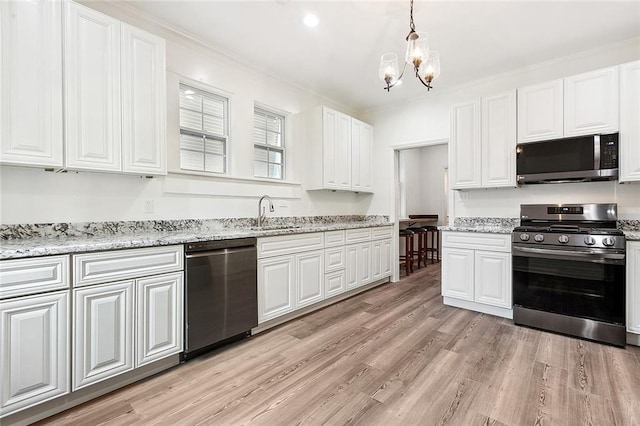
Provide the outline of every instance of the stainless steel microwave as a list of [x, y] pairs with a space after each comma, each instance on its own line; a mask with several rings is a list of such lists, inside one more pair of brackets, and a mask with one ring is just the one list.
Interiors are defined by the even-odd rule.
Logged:
[[618, 133], [603, 135], [593, 135], [519, 144], [516, 149], [516, 158], [517, 184], [579, 182], [601, 180], [613, 180], [618, 178]]

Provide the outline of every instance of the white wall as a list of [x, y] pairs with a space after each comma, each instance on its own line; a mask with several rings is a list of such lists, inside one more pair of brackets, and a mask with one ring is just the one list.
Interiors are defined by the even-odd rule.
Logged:
[[[275, 195], [275, 216], [367, 214], [372, 196], [344, 192], [304, 191], [305, 163], [312, 160], [306, 154], [304, 136], [295, 133], [293, 126], [288, 127], [286, 146], [287, 152], [287, 184], [257, 182], [253, 178], [253, 108], [256, 101], [293, 114], [324, 104], [354, 116], [354, 111], [310, 92], [293, 86], [239, 62], [206, 45], [165, 28], [114, 3], [85, 1], [87, 5], [138, 27], [166, 38], [169, 169], [177, 170], [179, 161], [178, 84], [181, 76], [230, 92], [231, 141], [229, 170], [231, 175], [239, 179], [212, 179], [175, 174], [151, 179], [102, 173], [76, 173], [56, 174], [37, 169], [2, 167], [0, 174], [1, 203], [0, 220], [2, 224], [59, 222], [234, 217], [252, 217], [257, 215], [257, 200], [263, 194]], [[153, 213], [143, 212], [147, 200], [153, 201]]]
[[[393, 148], [414, 147], [424, 142], [449, 138], [450, 124], [449, 112], [451, 104], [493, 94], [512, 89], [640, 59], [640, 37], [605, 48], [589, 51], [497, 76], [460, 87], [445, 89], [439, 87], [436, 79], [434, 91], [427, 92], [409, 76], [404, 77], [405, 83], [397, 90], [415, 90], [416, 98], [411, 101], [362, 111], [363, 118], [374, 125], [375, 133], [374, 169], [378, 172], [374, 188], [375, 194], [371, 202], [370, 214], [388, 214], [393, 217], [394, 208], [389, 208], [389, 200], [393, 200], [393, 160]], [[529, 203], [586, 202], [618, 202], [620, 219], [640, 218], [640, 184], [628, 184], [622, 185], [612, 182], [586, 183], [527, 186], [521, 188], [459, 191], [450, 191], [454, 199], [452, 217], [475, 216], [518, 217], [520, 204]], [[447, 72], [444, 62], [442, 72]]]
[[403, 187], [406, 195], [405, 200], [406, 215], [419, 214], [437, 214], [439, 218], [439, 224], [443, 224], [446, 211], [444, 192], [444, 171], [448, 164], [448, 152], [446, 143], [432, 146], [400, 150], [400, 175], [404, 178]]

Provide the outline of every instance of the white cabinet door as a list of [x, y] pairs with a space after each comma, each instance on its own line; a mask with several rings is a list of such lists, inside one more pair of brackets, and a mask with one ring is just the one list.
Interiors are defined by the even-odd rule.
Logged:
[[122, 127], [123, 171], [128, 172], [151, 174], [166, 174], [166, 115], [165, 41], [161, 38], [126, 24], [121, 23], [121, 40], [122, 54], [121, 58], [122, 80]]
[[631, 241], [627, 243], [627, 262], [626, 266], [627, 284], [627, 330], [634, 333], [640, 333], [640, 242], [635, 241]]
[[391, 239], [386, 239], [384, 240], [376, 240], [371, 243], [371, 281], [376, 281], [387, 277], [391, 275]]
[[259, 323], [272, 319], [292, 311], [295, 309], [295, 256], [289, 255], [258, 260], [258, 315]]
[[475, 251], [475, 263], [474, 298], [475, 302], [511, 309], [512, 305], [511, 300], [511, 253]]
[[516, 187], [516, 172], [515, 168], [516, 152], [516, 93], [514, 89], [494, 96], [482, 98], [481, 125], [482, 132], [481, 141], [482, 151], [481, 155], [482, 187]]
[[62, 65], [62, 2], [53, 0], [0, 1], [1, 56], [0, 83], [1, 100], [0, 109], [0, 162], [8, 164], [59, 167], [63, 166]]
[[325, 107], [323, 110], [323, 177], [325, 189], [330, 189], [351, 190], [351, 118], [345, 114], [339, 112]]
[[64, 81], [65, 93], [65, 156], [67, 166], [76, 169], [120, 171], [121, 167], [121, 139], [120, 54], [120, 21], [73, 2], [66, 2], [64, 49], [65, 65]]
[[345, 247], [346, 255], [346, 285], [347, 291], [357, 287], [359, 285], [358, 276], [359, 278], [358, 269], [358, 258], [362, 256], [359, 253], [359, 249], [360, 245], [356, 244], [350, 245]]
[[296, 300], [295, 309], [300, 308], [320, 301], [324, 299], [324, 251], [314, 251], [296, 255], [295, 265], [296, 271]]
[[344, 246], [340, 247], [336, 247], [325, 249], [325, 272], [329, 273], [335, 271], [345, 269], [346, 265], [345, 254], [345, 250]]
[[0, 392], [0, 416], [20, 410], [67, 393], [70, 389], [69, 378], [69, 331], [68, 290], [35, 296], [21, 297], [0, 303], [0, 363], [1, 369]]
[[351, 189], [354, 191], [370, 191], [372, 187], [371, 181], [372, 181], [371, 167], [372, 157], [373, 129], [371, 125], [352, 118], [351, 133], [352, 155], [352, 180]]
[[372, 247], [371, 243], [363, 243], [358, 246], [357, 254], [358, 274], [358, 287], [372, 282], [372, 261]]
[[640, 75], [640, 60], [620, 65], [620, 132], [619, 136], [620, 170], [620, 181], [640, 181], [640, 118]]
[[74, 309], [73, 322], [74, 328], [73, 391], [133, 369], [134, 365], [133, 354], [133, 339], [134, 281], [126, 281], [117, 283], [87, 287], [74, 290]]
[[619, 67], [610, 67], [569, 77], [564, 79], [564, 137], [569, 137], [601, 133], [612, 133], [618, 131], [619, 83]]
[[443, 247], [442, 252], [442, 295], [464, 300], [474, 301], [474, 250]]
[[165, 357], [182, 351], [183, 309], [183, 272], [176, 272], [137, 280], [136, 316], [137, 320], [136, 347], [136, 368]]
[[343, 293], [346, 289], [346, 273], [344, 269], [326, 274], [324, 279], [325, 283], [325, 297], [327, 298]]
[[563, 79], [553, 81], [526, 87], [519, 88], [517, 92], [517, 124], [518, 142], [520, 143], [559, 138], [563, 138]]
[[481, 187], [480, 108], [480, 103], [478, 99], [474, 101], [453, 105], [451, 108], [451, 132], [449, 144], [449, 174], [452, 189], [476, 188]]

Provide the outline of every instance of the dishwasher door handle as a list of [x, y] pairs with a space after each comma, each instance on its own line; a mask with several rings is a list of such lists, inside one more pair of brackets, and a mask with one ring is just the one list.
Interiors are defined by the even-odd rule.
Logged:
[[256, 250], [255, 246], [247, 246], [243, 247], [225, 248], [196, 252], [184, 254], [186, 259], [212, 256], [229, 255], [238, 254], [246, 252], [254, 251]]

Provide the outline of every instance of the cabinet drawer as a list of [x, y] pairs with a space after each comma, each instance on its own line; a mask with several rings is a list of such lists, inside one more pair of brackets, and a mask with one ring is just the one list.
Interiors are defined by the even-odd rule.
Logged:
[[183, 245], [177, 246], [155, 247], [85, 254], [73, 256], [74, 274], [74, 286], [80, 286], [159, 274], [163, 273], [183, 270]]
[[510, 252], [511, 250], [511, 234], [498, 234], [482, 233], [468, 232], [444, 231], [442, 234], [442, 247], [448, 247], [474, 249], [478, 249], [491, 251]]
[[325, 247], [333, 247], [340, 246], [345, 244], [345, 230], [340, 230], [338, 231], [331, 231], [325, 232]]
[[345, 251], [345, 247], [336, 247], [336, 248], [325, 249], [325, 271], [326, 273], [339, 270], [344, 269], [346, 264]]
[[391, 226], [383, 226], [385, 227], [381, 227], [371, 228], [371, 239], [380, 239], [391, 238], [393, 234], [393, 227]]
[[371, 240], [371, 228], [362, 228], [358, 229], [350, 229], [346, 230], [346, 243], [348, 244], [367, 241]]
[[260, 238], [257, 241], [258, 258], [262, 258], [280, 255], [290, 254], [313, 250], [324, 249], [324, 232], [318, 232], [316, 233], [309, 233], [296, 235], [276, 236], [272, 237]]
[[69, 287], [69, 255], [63, 255], [61, 256], [51, 256], [45, 257], [10, 260], [5, 260], [0, 263], [0, 299], [11, 297], [67, 288]]

